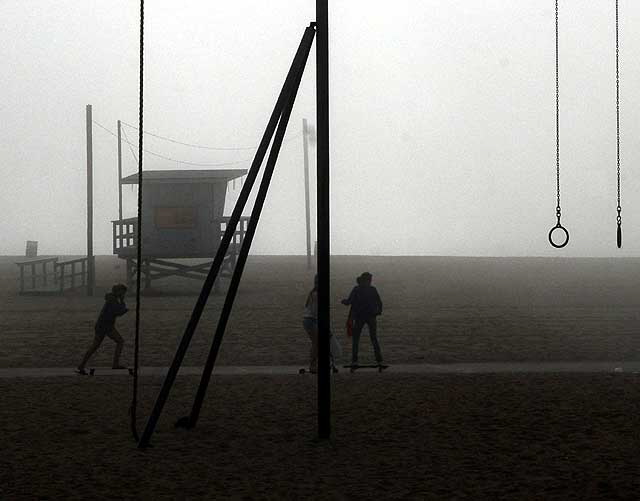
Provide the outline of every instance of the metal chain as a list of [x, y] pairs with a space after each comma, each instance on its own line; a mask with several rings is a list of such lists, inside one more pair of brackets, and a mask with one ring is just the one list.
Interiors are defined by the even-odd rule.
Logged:
[[134, 441], [139, 442], [139, 434], [137, 428], [137, 413], [140, 335], [141, 303], [141, 280], [142, 258], [142, 236], [143, 186], [143, 109], [143, 95], [144, 45], [144, 0], [140, 0], [140, 30], [139, 53], [139, 118], [138, 151], [138, 187], [137, 210], [137, 230], [136, 297], [134, 351], [133, 384], [132, 402], [130, 408], [130, 426]]
[[557, 199], [556, 214], [559, 223], [561, 214], [560, 199], [560, 146], [559, 123], [559, 45], [558, 41], [559, 37], [558, 22], [558, 0], [555, 0], [555, 43], [556, 41], [555, 52], [556, 78], [556, 170], [557, 192]]
[[[561, 223], [560, 188], [560, 131], [559, 108], [559, 39], [558, 6], [559, 0], [555, 0], [555, 41], [556, 89], [556, 177], [557, 189], [556, 193], [557, 197], [556, 213], [557, 221], [556, 225], [551, 229], [548, 235], [548, 240], [553, 247], [559, 249], [565, 247], [569, 241], [569, 232]], [[554, 240], [553, 233], [563, 235], [561, 241]]]
[[620, 170], [620, 127], [619, 84], [619, 27], [618, 4], [618, 0], [616, 0], [615, 6], [616, 22], [616, 111], [617, 155], [617, 224], [621, 226], [621, 193]]

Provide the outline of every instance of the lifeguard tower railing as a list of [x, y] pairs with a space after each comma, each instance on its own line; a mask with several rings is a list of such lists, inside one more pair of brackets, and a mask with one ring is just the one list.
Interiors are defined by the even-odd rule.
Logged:
[[[215, 252], [210, 252], [205, 255], [199, 254], [192, 255], [170, 256], [155, 255], [145, 252], [144, 245], [141, 263], [137, 263], [137, 217], [113, 221], [113, 253], [126, 260], [126, 267], [127, 283], [132, 286], [135, 282], [138, 265], [140, 265], [144, 280], [144, 288], [150, 288], [153, 280], [176, 276], [198, 280], [204, 280], [210, 268]], [[250, 217], [244, 216], [239, 221], [221, 268], [220, 277], [230, 277], [235, 267], [237, 256], [248, 227]], [[212, 224], [218, 224], [220, 229], [219, 235], [221, 240], [227, 227], [230, 217], [221, 217], [213, 219]], [[179, 262], [174, 259], [188, 259], [191, 258], [208, 258], [208, 262], [190, 263]], [[217, 281], [214, 290], [218, 289]], [[212, 247], [217, 250], [217, 245]]]
[[20, 295], [44, 295], [61, 294], [65, 291], [83, 287], [87, 285], [88, 257], [61, 260], [57, 257], [44, 257], [36, 259], [30, 259], [15, 263], [19, 267]]
[[[130, 255], [135, 252], [137, 245], [137, 217], [123, 219], [112, 221], [113, 229], [113, 254], [119, 255], [123, 254]], [[242, 216], [237, 226], [229, 249], [231, 254], [235, 256], [239, 247], [243, 240], [246, 233], [250, 216]], [[218, 224], [220, 228], [220, 239], [222, 239], [230, 217], [226, 216], [213, 219], [213, 224]]]

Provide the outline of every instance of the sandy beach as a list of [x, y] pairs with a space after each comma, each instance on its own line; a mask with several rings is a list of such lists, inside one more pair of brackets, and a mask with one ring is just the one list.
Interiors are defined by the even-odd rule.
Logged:
[[[4, 404], [0, 419], [4, 440], [0, 479], [2, 499], [193, 499], [603, 499], [635, 499], [640, 483], [638, 479], [639, 411], [640, 394], [637, 375], [485, 375], [412, 377], [361, 373], [333, 378], [333, 441], [329, 444], [315, 444], [315, 380], [305, 377], [218, 377], [210, 390], [197, 429], [188, 432], [172, 428], [174, 420], [188, 411], [198, 380], [188, 377], [179, 379], [153, 441], [154, 447], [140, 453], [130, 435], [127, 413], [131, 389], [129, 378], [60, 378], [56, 380], [0, 381]], [[147, 416], [160, 381], [142, 380], [140, 416]]]
[[[199, 378], [192, 376], [178, 377], [150, 449], [139, 453], [130, 435], [128, 419], [132, 379], [127, 376], [1, 379], [3, 450], [0, 460], [0, 498], [5, 499], [213, 499], [634, 499], [639, 488], [640, 404], [639, 375], [629, 373], [573, 374], [404, 374], [344, 371], [333, 377], [333, 438], [331, 443], [315, 443], [316, 380], [311, 376], [214, 376], [197, 429], [188, 432], [173, 429], [174, 420], [188, 412]], [[341, 329], [347, 312], [339, 303], [362, 270], [371, 270], [386, 307], [380, 323], [380, 341], [389, 364], [470, 362], [639, 360], [637, 333], [639, 303], [635, 289], [640, 276], [637, 260], [580, 260], [444, 258], [335, 258], [333, 269], [333, 325], [348, 355], [348, 342]], [[98, 258], [98, 293], [92, 298], [73, 293], [60, 297], [18, 296], [15, 258], [2, 258], [0, 276], [3, 298], [0, 310], [0, 367], [73, 367], [91, 339], [91, 328], [109, 285], [124, 278], [124, 271], [115, 257]], [[300, 327], [301, 307], [311, 276], [302, 257], [252, 257], [221, 352], [220, 365], [305, 365], [309, 342]], [[171, 359], [198, 291], [197, 284], [168, 279], [142, 298], [141, 364], [165, 367]], [[184, 364], [202, 366], [223, 296], [213, 297]], [[159, 377], [141, 377], [138, 428], [143, 426], [163, 378]], [[130, 362], [134, 315], [126, 315], [119, 326], [127, 342], [125, 360]], [[109, 365], [113, 347], [106, 342], [92, 365]], [[373, 356], [366, 335], [362, 340], [362, 360]]]
[[[346, 354], [351, 349], [343, 331], [348, 309], [339, 303], [355, 284], [355, 276], [366, 270], [371, 271], [385, 306], [379, 321], [380, 340], [385, 358], [391, 363], [431, 363], [517, 361], [640, 360], [640, 345], [637, 341], [640, 324], [640, 259], [581, 259], [401, 257], [336, 257], [332, 260], [332, 324]], [[0, 354], [0, 367], [65, 367], [74, 365], [93, 337], [92, 328], [103, 302], [103, 295], [114, 282], [125, 280], [124, 262], [112, 256], [97, 257], [97, 291], [93, 298], [80, 293], [46, 297], [18, 296], [18, 257], [0, 259], [0, 285], [3, 297], [0, 307], [0, 328], [3, 350]], [[285, 365], [305, 363], [308, 355], [308, 339], [300, 326], [303, 304], [313, 279], [304, 257], [274, 257], [250, 256], [218, 360], [223, 365]], [[174, 278], [158, 281], [141, 302], [141, 364], [160, 366], [168, 364], [182, 335], [200, 289], [200, 283]], [[188, 365], [202, 365], [206, 357], [224, 297], [223, 293], [211, 297], [184, 363]], [[134, 291], [130, 291], [127, 301], [132, 312], [117, 322], [126, 343], [125, 360], [131, 360], [134, 329]], [[360, 358], [365, 361], [374, 359], [370, 343], [363, 337]], [[109, 365], [112, 350], [108, 347], [97, 354], [96, 365]]]

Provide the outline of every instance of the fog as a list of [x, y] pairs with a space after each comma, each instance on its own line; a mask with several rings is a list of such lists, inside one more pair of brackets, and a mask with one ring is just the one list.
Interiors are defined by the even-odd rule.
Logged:
[[[550, 248], [546, 235], [555, 222], [555, 139], [554, 2], [489, 0], [375, 2], [371, 1], [330, 2], [330, 49], [332, 254], [526, 256], [637, 256], [640, 249], [638, 215], [640, 111], [639, 93], [640, 3], [620, 0], [620, 60], [623, 250], [615, 247], [616, 168], [615, 61], [614, 2], [568, 1], [560, 4], [561, 173], [563, 221], [572, 239], [563, 251]], [[0, 146], [3, 180], [0, 186], [1, 232], [0, 254], [23, 254], [25, 239], [39, 240], [41, 254], [85, 253], [86, 187], [85, 104], [92, 104], [94, 120], [115, 133], [117, 119], [136, 125], [138, 110], [138, 5], [125, 1], [93, 2], [41, 0], [30, 2], [4, 0], [0, 6], [1, 110]], [[183, 142], [223, 147], [252, 147], [257, 145], [305, 26], [314, 18], [315, 2], [284, 1], [189, 2], [185, 4], [158, 0], [148, 4], [145, 19], [145, 130]], [[312, 51], [252, 250], [258, 254], [302, 254], [305, 249], [301, 119], [315, 120], [315, 59]], [[117, 218], [117, 146], [114, 136], [94, 124], [94, 252], [111, 254], [111, 220]], [[218, 151], [189, 148], [146, 135], [144, 148], [182, 163], [144, 154], [144, 169], [197, 168], [183, 162], [207, 164], [240, 162], [237, 167], [248, 167], [252, 151]], [[126, 143], [123, 150], [123, 175], [130, 175], [138, 166]], [[135, 191], [125, 186], [125, 217], [135, 215]], [[125, 125], [126, 136], [135, 144], [137, 131]], [[240, 189], [228, 193], [227, 214]]]

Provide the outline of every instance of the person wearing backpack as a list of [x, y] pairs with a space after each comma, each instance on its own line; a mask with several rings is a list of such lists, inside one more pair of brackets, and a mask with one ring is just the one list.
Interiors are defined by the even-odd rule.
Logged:
[[358, 279], [358, 285], [353, 288], [348, 298], [341, 301], [343, 305], [351, 306], [351, 314], [353, 319], [352, 342], [352, 358], [351, 362], [352, 366], [358, 366], [358, 357], [359, 341], [361, 333], [365, 325], [368, 327], [370, 337], [374, 350], [376, 360], [379, 366], [383, 364], [383, 359], [377, 336], [377, 316], [381, 315], [382, 311], [382, 302], [380, 297], [376, 288], [371, 285], [372, 281], [372, 275], [368, 272], [363, 272]]

